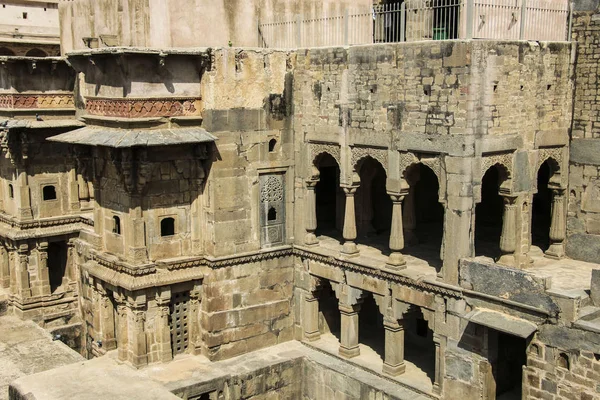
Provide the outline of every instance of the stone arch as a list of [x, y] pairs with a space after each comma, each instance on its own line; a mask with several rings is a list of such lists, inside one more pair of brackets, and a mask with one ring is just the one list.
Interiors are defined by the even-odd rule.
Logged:
[[513, 153], [504, 153], [500, 154], [495, 154], [483, 156], [481, 162], [480, 181], [492, 166], [496, 166], [504, 171], [503, 174], [505, 181], [509, 181], [512, 177], [513, 159]]
[[389, 175], [388, 162], [388, 150], [383, 148], [361, 147], [353, 147], [351, 150], [351, 160], [353, 171], [358, 172], [365, 159], [369, 157], [377, 161], [382, 167], [386, 173], [386, 175]]
[[14, 56], [16, 55], [14, 51], [6, 47], [0, 47], [0, 56]]
[[316, 160], [320, 157], [325, 153], [331, 156], [337, 163], [341, 169], [341, 153], [340, 148], [338, 145], [322, 143], [309, 143], [309, 153], [312, 164], [316, 166]]
[[26, 57], [38, 57], [42, 58], [43, 57], [47, 57], [48, 55], [46, 52], [38, 48], [32, 48], [34, 49], [30, 49], [26, 54]]
[[536, 165], [534, 180], [534, 195], [538, 190], [538, 181], [536, 178], [539, 173], [541, 169], [545, 164], [548, 166], [550, 174], [549, 181], [555, 185], [562, 186], [561, 177], [561, 169], [560, 162], [556, 160], [556, 156], [545, 152], [539, 155], [540, 156]]

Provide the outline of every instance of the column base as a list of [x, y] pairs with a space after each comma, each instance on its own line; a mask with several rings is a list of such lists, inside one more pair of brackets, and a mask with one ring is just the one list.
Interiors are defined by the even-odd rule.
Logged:
[[314, 233], [307, 233], [304, 240], [304, 244], [307, 246], [315, 246], [319, 244], [319, 242]]
[[397, 252], [393, 252], [389, 257], [387, 262], [386, 263], [386, 267], [389, 269], [393, 270], [397, 270], [406, 269], [406, 261], [401, 253]]
[[314, 331], [316, 332], [305, 332], [304, 335], [304, 339], [310, 342], [316, 341], [320, 339], [320, 332], [318, 331]]
[[345, 358], [352, 358], [360, 355], [360, 350], [359, 346], [348, 348], [341, 346], [340, 346], [338, 351], [339, 355]]
[[397, 365], [392, 365], [384, 363], [383, 366], [382, 372], [390, 376], [397, 376], [405, 373], [406, 367], [405, 363], [403, 362]]
[[504, 265], [510, 267], [515, 267], [515, 259], [514, 254], [505, 254], [501, 256], [497, 262], [499, 264]]
[[561, 259], [565, 257], [564, 243], [553, 243], [555, 244], [551, 244], [549, 248], [544, 254], [545, 258], [557, 259]]
[[359, 251], [356, 244], [353, 242], [348, 241], [343, 244], [343, 246], [341, 252], [342, 255], [346, 257], [355, 257], [359, 255]]

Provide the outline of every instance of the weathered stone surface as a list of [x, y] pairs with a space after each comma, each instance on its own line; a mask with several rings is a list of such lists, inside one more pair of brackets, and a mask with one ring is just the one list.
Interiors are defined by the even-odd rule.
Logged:
[[580, 260], [595, 263], [600, 259], [600, 236], [596, 235], [574, 234], [567, 237], [566, 253], [569, 257]]
[[595, 139], [572, 139], [570, 146], [570, 161], [571, 163], [587, 165], [600, 165], [600, 142]]
[[473, 290], [495, 296], [536, 307], [543, 309], [553, 314], [558, 313], [558, 307], [545, 292], [547, 288], [544, 280], [536, 277], [526, 272], [514, 269], [500, 267], [490, 264], [474, 261], [461, 261], [460, 272], [461, 285], [466, 285]]

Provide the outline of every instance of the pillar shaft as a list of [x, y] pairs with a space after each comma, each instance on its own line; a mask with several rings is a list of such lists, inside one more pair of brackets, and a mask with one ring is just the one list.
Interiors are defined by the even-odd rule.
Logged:
[[48, 242], [40, 242], [38, 248], [38, 276], [40, 287], [40, 295], [47, 295], [51, 294], [51, 289], [49, 279], [48, 254]]
[[118, 349], [118, 359], [121, 361], [127, 361], [128, 357], [129, 338], [128, 331], [128, 311], [127, 306], [123, 303], [119, 303], [117, 306], [117, 314], [118, 318], [117, 322], [116, 333]]
[[23, 299], [31, 297], [31, 293], [30, 278], [28, 268], [28, 245], [20, 245], [18, 251], [18, 261], [17, 284], [18, 292]]
[[345, 211], [343, 233], [343, 237], [345, 241], [343, 245], [342, 252], [345, 256], [354, 256], [358, 255], [359, 251], [354, 241], [356, 240], [357, 235], [356, 226], [355, 203], [354, 197], [357, 187], [345, 187], [343, 188], [346, 198]]
[[504, 200], [504, 207], [502, 231], [500, 241], [500, 248], [502, 255], [499, 261], [501, 263], [510, 265], [514, 265], [514, 255], [516, 248], [516, 233], [517, 227], [516, 223], [517, 215], [517, 206], [515, 203], [516, 197], [512, 196], [503, 196]]
[[386, 264], [391, 268], [398, 269], [405, 266], [406, 262], [401, 252], [404, 247], [404, 241], [402, 207], [402, 201], [405, 196], [390, 194], [392, 201], [392, 215], [390, 235], [389, 245], [391, 253]]
[[128, 345], [131, 363], [135, 367], [140, 367], [148, 364], [147, 345], [145, 329], [145, 325], [146, 311], [136, 305], [130, 305], [129, 318], [129, 335], [130, 341]]
[[404, 321], [390, 320], [386, 318], [384, 321], [385, 337], [385, 358], [383, 368], [383, 372], [392, 376], [396, 376], [404, 373], [406, 368], [404, 360]]
[[112, 301], [105, 292], [100, 292], [99, 306], [102, 347], [105, 351], [109, 351], [115, 349], [117, 344], [116, 339], [114, 308]]
[[433, 339], [435, 346], [435, 367], [433, 387], [433, 392], [439, 395], [442, 393], [442, 388], [444, 365], [444, 350], [446, 350], [442, 348], [442, 339], [443, 339], [440, 335], [433, 333]]
[[310, 341], [314, 341], [320, 339], [319, 322], [319, 307], [318, 300], [311, 292], [305, 296], [304, 301], [303, 326], [304, 324], [304, 336], [306, 340]]
[[565, 256], [564, 243], [566, 226], [565, 217], [565, 189], [553, 189], [553, 195], [551, 217], [551, 224], [549, 234], [550, 242], [550, 246], [545, 255], [550, 258], [560, 259]]
[[156, 340], [159, 349], [158, 360], [164, 362], [169, 361], [173, 359], [171, 344], [171, 337], [169, 321], [169, 316], [170, 312], [169, 305], [169, 300], [165, 299], [160, 299], [157, 304], [158, 308], [157, 310], [155, 327], [156, 331]]
[[341, 318], [341, 334], [339, 352], [340, 356], [347, 358], [355, 357], [359, 355], [360, 351], [358, 343], [359, 325], [358, 313], [359, 309], [359, 305], [350, 306], [340, 303], [339, 307]]
[[189, 339], [190, 345], [193, 349], [193, 354], [200, 354], [202, 350], [202, 340], [200, 322], [200, 305], [202, 297], [202, 293], [201, 286], [197, 286], [195, 289], [190, 292], [189, 327], [190, 325], [189, 334]]
[[311, 180], [306, 181], [307, 188], [306, 193], [306, 208], [305, 212], [306, 220], [305, 219], [307, 233], [304, 241], [306, 245], [314, 245], [318, 243], [315, 233], [317, 228], [316, 205], [316, 194], [315, 192], [317, 181]]
[[19, 169], [17, 172], [17, 184], [18, 206], [18, 217], [22, 220], [29, 220], [33, 219], [33, 216], [31, 206], [30, 192], [29, 190], [27, 174], [24, 169]]
[[8, 252], [4, 245], [0, 245], [0, 287], [5, 288], [10, 288], [10, 265]]

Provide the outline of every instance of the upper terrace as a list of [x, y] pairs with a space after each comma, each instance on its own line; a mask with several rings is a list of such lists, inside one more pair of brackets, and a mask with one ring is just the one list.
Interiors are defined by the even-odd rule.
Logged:
[[521, 1], [499, 0], [410, 0], [404, 1], [393, 0], [369, 7], [359, 7], [319, 14], [289, 16], [260, 20], [258, 26], [258, 46], [272, 48], [300, 48], [330, 46], [344, 46], [377, 43], [384, 43], [455, 39], [488, 39], [554, 41], [570, 41], [572, 6], [567, 0], [525, 0]]

